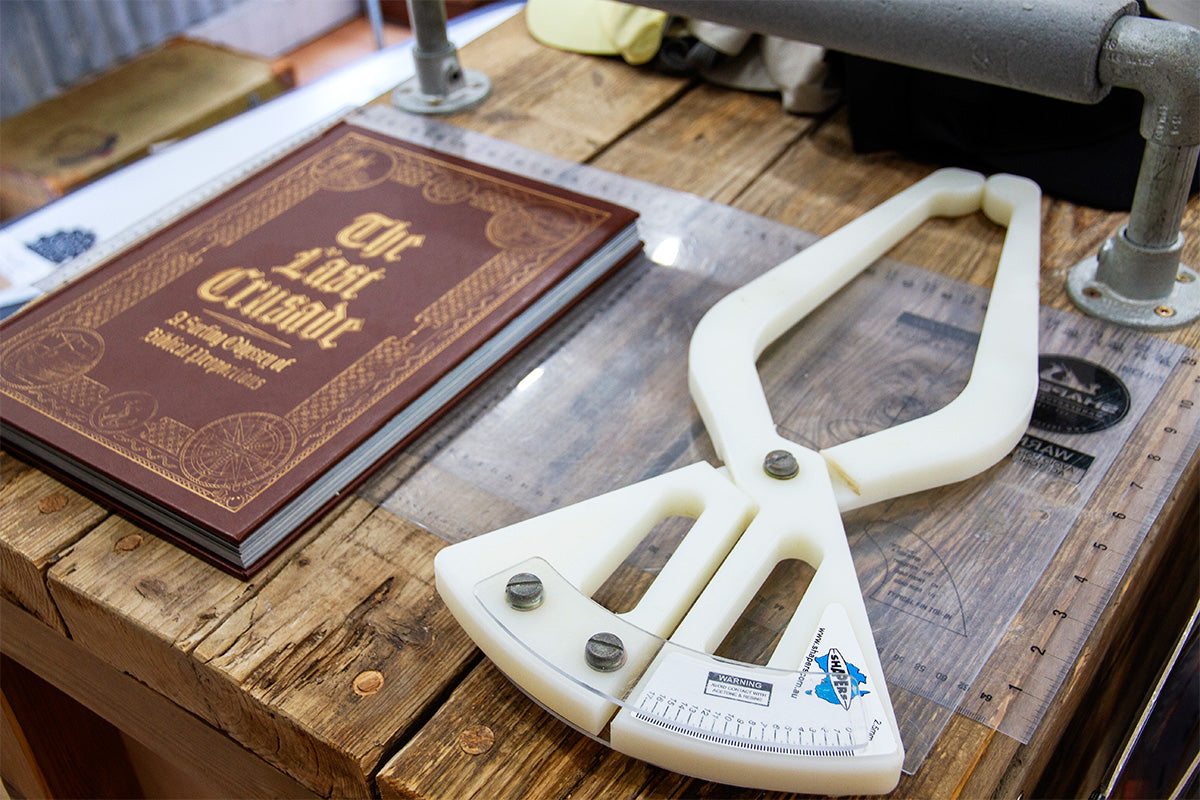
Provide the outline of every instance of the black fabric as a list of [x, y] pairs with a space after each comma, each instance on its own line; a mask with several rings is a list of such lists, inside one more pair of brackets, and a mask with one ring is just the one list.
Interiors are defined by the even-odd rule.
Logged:
[[[1133, 90], [1117, 89], [1096, 105], [1078, 104], [1005, 88], [847, 55], [836, 54], [847, 103], [853, 146], [860, 153], [894, 151], [923, 161], [978, 170], [987, 174], [1006, 172], [1037, 180], [1045, 194], [1089, 207], [1129, 211], [1145, 144], [1138, 130], [1143, 97]], [[1192, 193], [1200, 186], [1200, 174], [1192, 182]]]

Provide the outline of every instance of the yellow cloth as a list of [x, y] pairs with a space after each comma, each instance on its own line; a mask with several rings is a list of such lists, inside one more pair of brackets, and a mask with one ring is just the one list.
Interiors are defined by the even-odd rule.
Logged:
[[613, 0], [528, 0], [525, 11], [527, 26], [532, 36], [543, 44], [560, 49], [596, 55], [621, 55], [629, 64], [638, 65], [650, 61], [659, 49], [668, 16], [665, 12], [642, 8]]

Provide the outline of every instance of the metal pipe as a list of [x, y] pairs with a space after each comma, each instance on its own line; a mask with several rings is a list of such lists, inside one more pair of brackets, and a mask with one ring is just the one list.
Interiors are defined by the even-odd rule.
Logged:
[[1075, 303], [1088, 312], [1117, 322], [1144, 327], [1174, 327], [1200, 317], [1200, 284], [1194, 271], [1179, 263], [1184, 239], [1180, 230], [1200, 148], [1200, 30], [1160, 20], [1130, 17], [1118, 20], [1105, 43], [1096, 72], [1103, 83], [1137, 90], [1145, 97], [1139, 128], [1146, 142], [1128, 223], [1102, 246], [1096, 257], [1085, 260], [1071, 270], [1067, 288]]
[[447, 68], [446, 61], [454, 57], [455, 51], [447, 36], [447, 17], [444, 3], [440, 0], [407, 0], [410, 21], [412, 25], [415, 42], [413, 52], [417, 76], [422, 92], [428, 95], [445, 95], [453, 77], [452, 73], [457, 65]]
[[1148, 140], [1144, 152], [1126, 233], [1132, 244], [1151, 249], [1159, 249], [1173, 246], [1178, 238], [1200, 147], [1173, 147]]
[[1127, 232], [1130, 242], [1149, 248], [1162, 248], [1172, 246], [1177, 238], [1200, 145], [1200, 30], [1159, 20], [1131, 17], [1118, 21], [1106, 42], [1098, 67], [1098, 75], [1106, 84], [1138, 90], [1145, 97], [1140, 128], [1147, 142]]
[[1118, 323], [1142, 327], [1175, 327], [1200, 317], [1200, 275], [1178, 262], [1183, 240], [1180, 228], [1200, 146], [1200, 31], [1178, 23], [1140, 18], [1137, 3], [1119, 0], [746, 0], [631, 0], [636, 3], [685, 17], [725, 23], [745, 30], [804, 41], [830, 49], [1075, 102], [1097, 103], [1115, 86], [1134, 88], [1145, 96], [1140, 131], [1147, 141], [1128, 223], [1093, 256], [1071, 269], [1067, 292], [1082, 310]]
[[1097, 103], [1109, 90], [1097, 76], [1097, 60], [1114, 23], [1125, 15], [1137, 13], [1138, 3], [1122, 0], [866, 0], [632, 0], [639, 5], [660, 9], [679, 16], [725, 23], [746, 30], [794, 39], [857, 55], [1083, 103]]
[[487, 76], [476, 70], [463, 69], [459, 62], [456, 48], [448, 38], [446, 10], [444, 0], [406, 0], [415, 41], [413, 49], [415, 77], [397, 86], [392, 95], [392, 103], [409, 112], [423, 114], [444, 114], [467, 110], [483, 102], [490, 94], [491, 84]]
[[381, 7], [380, 0], [367, 0], [366, 5], [369, 22], [371, 27], [377, 50], [381, 50], [385, 47], [385, 42]]

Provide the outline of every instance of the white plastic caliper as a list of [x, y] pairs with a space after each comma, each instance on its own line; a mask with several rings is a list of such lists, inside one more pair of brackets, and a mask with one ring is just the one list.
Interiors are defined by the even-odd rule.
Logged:
[[[898, 783], [904, 751], [839, 512], [970, 477], [1009, 453], [1026, 428], [1036, 394], [1040, 213], [1040, 189], [1025, 178], [940, 170], [725, 297], [707, 312], [692, 335], [689, 357], [690, 390], [725, 468], [697, 463], [446, 548], [435, 558], [437, 588], [462, 627], [507, 676], [557, 716], [624, 753], [681, 773], [730, 784], [791, 792], [836, 794], [888, 792]], [[969, 383], [955, 401], [927, 416], [817, 452], [779, 436], [754, 365], [763, 349], [929, 217], [965, 215], [981, 208], [992, 220], [1008, 228]], [[793, 557], [815, 567], [815, 574], [765, 667], [711, 656], [777, 563]], [[670, 516], [692, 517], [693, 525], [632, 611], [614, 615], [590, 597], [657, 523]]]

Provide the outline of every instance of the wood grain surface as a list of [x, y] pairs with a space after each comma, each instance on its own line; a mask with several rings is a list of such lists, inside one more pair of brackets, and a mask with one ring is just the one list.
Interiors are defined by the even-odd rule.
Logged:
[[3, 524], [4, 534], [0, 539], [0, 572], [3, 576], [2, 589], [4, 597], [24, 608], [48, 625], [65, 634], [64, 625], [46, 586], [46, 571], [67, 550], [90, 529], [107, 516], [105, 511], [68, 488], [6, 453], [0, 455], [0, 508], [4, 509]]
[[[248, 754], [257, 766], [242, 796], [280, 796], [291, 783], [321, 797], [465, 798], [606, 797], [779, 797], [771, 794], [698, 782], [618, 754], [564, 726], [519, 691], [477, 652], [433, 590], [432, 559], [446, 541], [366, 499], [349, 498], [249, 584], [234, 580], [67, 490], [7, 454], [0, 459], [0, 560], [6, 617], [19, 613], [21, 624], [0, 626], [3, 652], [54, 682], [70, 680], [29, 646], [53, 635], [58, 659], [82, 652], [97, 674], [122, 676], [138, 688], [125, 688], [146, 712], [137, 735], [150, 740], [155, 724], [172, 725], [163, 704]], [[773, 97], [723, 90], [601, 58], [554, 51], [533, 42], [520, 15], [462, 49], [463, 63], [490, 75], [494, 97], [474, 112], [457, 115], [450, 122], [537, 150], [708, 198], [820, 235], [828, 234], [935, 169], [892, 154], [855, 155], [843, 115], [809, 118], [786, 115]], [[895, 797], [1029, 797], [1043, 784], [1062, 794], [1088, 794], [1119, 742], [1079, 736], [1106, 685], [1135, 686], [1147, 665], [1113, 659], [1155, 593], [1193, 591], [1188, 577], [1170, 569], [1196, 504], [1198, 463], [1194, 456], [1029, 745], [956, 714], [917, 774], [903, 777]], [[1003, 230], [977, 216], [925, 225], [890, 253], [891, 258], [987, 286], [1003, 242]], [[1090, 210], [1049, 198], [1043, 200], [1042, 304], [1069, 309], [1063, 286], [1067, 270], [1117, 229], [1124, 215]], [[456, 485], [454, 475], [414, 463], [407, 473], [421, 492], [453, 492], [491, 523], [502, 524], [524, 513], [476, 487]], [[1112, 481], [1134, 473], [1169, 409], [1156, 407], [1132, 437]], [[629, 603], [646, 573], [630, 568], [604, 588], [610, 604]], [[1187, 208], [1185, 261], [1200, 265], [1200, 200]], [[1066, 551], [1054, 559], [1034, 594], [1056, 591], [1074, 556]], [[804, 578], [802, 565], [789, 565], [765, 591], [784, 599]], [[1200, 326], [1193, 325], [1162, 335], [1193, 348], [1200, 344]], [[774, 627], [770, 603], [747, 614], [743, 626]], [[1058, 784], [1052, 782], [1066, 759], [1088, 762]], [[679, 463], [711, 455], [700, 437]], [[630, 347], [646, 340], [646, 331], [629, 330]], [[102, 690], [85, 684], [70, 689], [82, 695]], [[545, 493], [557, 497], [548, 476]]]

